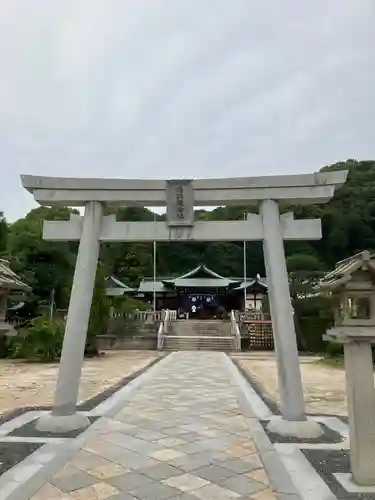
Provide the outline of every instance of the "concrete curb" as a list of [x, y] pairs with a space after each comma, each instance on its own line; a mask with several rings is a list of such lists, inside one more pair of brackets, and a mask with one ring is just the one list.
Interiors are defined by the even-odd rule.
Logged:
[[[32, 454], [14, 468], [4, 474], [1, 479], [5, 487], [11, 480], [15, 487], [13, 492], [9, 492], [9, 496], [5, 494], [1, 499], [12, 500], [29, 500], [53, 475], [56, 472], [65, 465], [77, 450], [73, 443], [68, 443], [61, 445], [54, 445], [47, 444], [43, 446], [38, 450]], [[17, 477], [17, 481], [12, 480], [9, 473], [16, 473]], [[5, 492], [2, 485], [1, 490], [3, 496]], [[45, 462], [44, 457], [48, 457], [48, 462]]]
[[243, 368], [240, 363], [240, 358], [233, 358], [231, 355], [230, 359], [251, 388], [258, 396], [264, 403], [274, 415], [281, 415], [281, 412], [278, 403], [265, 393], [258, 380]]
[[248, 426], [259, 454], [260, 458], [263, 463], [271, 484], [276, 493], [284, 495], [286, 500], [302, 500], [302, 499], [291, 478], [285, 466], [282, 462], [277, 451], [268, 438], [260, 422], [256, 418], [247, 419]]
[[[252, 436], [262, 462], [269, 478], [272, 487], [277, 495], [279, 500], [303, 500], [296, 488], [285, 466], [282, 462], [277, 451], [269, 439], [259, 421], [259, 414], [263, 416], [266, 412], [271, 413], [264, 403], [255, 392], [249, 391], [250, 387], [231, 359], [225, 354], [224, 363], [229, 370], [240, 391], [239, 400], [239, 404], [244, 413], [249, 430]], [[257, 405], [255, 412], [251, 405], [254, 401]]]
[[295, 444], [277, 443], [275, 447], [284, 465], [289, 472], [296, 487], [299, 490], [302, 497], [307, 500], [337, 500], [336, 496], [332, 491], [329, 485], [324, 481], [311, 462], [306, 457], [302, 450]]
[[265, 403], [249, 384], [230, 357], [227, 354], [223, 353], [223, 363], [228, 371], [229, 371], [232, 378], [239, 389], [239, 405], [246, 416], [255, 417], [261, 420], [270, 420], [274, 415]]

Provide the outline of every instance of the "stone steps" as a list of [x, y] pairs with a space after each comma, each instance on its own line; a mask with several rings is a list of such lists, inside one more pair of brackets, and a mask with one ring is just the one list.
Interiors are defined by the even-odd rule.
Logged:
[[189, 336], [171, 335], [167, 335], [164, 339], [163, 351], [192, 351], [196, 350], [217, 351], [229, 352], [234, 351], [234, 341], [232, 337], [204, 336]]
[[234, 350], [234, 341], [230, 331], [230, 323], [221, 321], [199, 320], [180, 320], [172, 323], [170, 330], [164, 339], [164, 343], [163, 350], [172, 351], [185, 351], [198, 350], [217, 351], [230, 352]]
[[219, 321], [195, 320], [184, 320], [180, 321], [173, 322], [174, 335], [193, 336], [225, 336], [223, 337], [230, 336], [230, 323]]
[[174, 327], [173, 331], [173, 335], [178, 336], [200, 337], [202, 336], [217, 337], [224, 337], [231, 336], [226, 332], [219, 332], [211, 330], [194, 331], [190, 330], [176, 330]]

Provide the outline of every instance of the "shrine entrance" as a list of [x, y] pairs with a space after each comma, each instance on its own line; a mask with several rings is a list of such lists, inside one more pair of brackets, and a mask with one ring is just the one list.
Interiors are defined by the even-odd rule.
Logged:
[[218, 301], [216, 295], [205, 293], [207, 294], [192, 294], [187, 296], [186, 310], [189, 311], [189, 317], [193, 318], [202, 319], [210, 319], [215, 318], [218, 307]]
[[[70, 221], [44, 221], [43, 239], [54, 241], [80, 241], [66, 325], [64, 340], [52, 413], [42, 416], [36, 424], [40, 431], [59, 432], [87, 427], [90, 423], [88, 417], [76, 411], [86, 338], [100, 246], [101, 242], [134, 241], [262, 241], [268, 285], [268, 290], [276, 351], [281, 408], [284, 421], [303, 423], [316, 429], [316, 424], [306, 420], [299, 362], [283, 243], [284, 240], [313, 240], [321, 238], [321, 219], [294, 219], [292, 213], [280, 215], [279, 203], [294, 204], [325, 203], [331, 199], [335, 189], [345, 182], [348, 171], [336, 171], [310, 174], [219, 179], [173, 180], [98, 179], [41, 177], [26, 175], [21, 177], [23, 185], [40, 204], [48, 206], [60, 205], [85, 207], [84, 216], [72, 215]], [[105, 216], [102, 209], [106, 203], [113, 205], [163, 206], [167, 208], [167, 220], [162, 222], [118, 222], [114, 216]], [[259, 214], [248, 214], [246, 220], [226, 221], [194, 221], [194, 206], [217, 206], [221, 205], [258, 206]]]

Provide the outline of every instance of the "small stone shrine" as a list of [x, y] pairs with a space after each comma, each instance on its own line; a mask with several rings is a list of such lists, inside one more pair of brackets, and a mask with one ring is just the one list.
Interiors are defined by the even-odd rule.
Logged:
[[360, 486], [375, 486], [375, 394], [372, 355], [372, 346], [375, 342], [375, 256], [368, 251], [364, 251], [338, 263], [335, 269], [324, 277], [320, 284], [320, 289], [330, 291], [335, 300], [335, 326], [328, 330], [323, 339], [333, 342], [344, 344], [347, 401], [348, 407], [350, 438], [350, 453], [352, 480]]

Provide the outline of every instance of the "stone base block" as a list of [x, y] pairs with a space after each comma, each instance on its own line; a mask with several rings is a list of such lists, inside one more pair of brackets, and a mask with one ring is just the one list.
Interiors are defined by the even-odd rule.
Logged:
[[345, 488], [345, 490], [351, 493], [375, 493], [375, 470], [372, 477], [367, 478], [369, 485], [364, 485], [356, 483], [353, 477], [350, 473], [337, 473], [333, 474], [341, 485]]
[[90, 424], [90, 421], [88, 417], [80, 413], [75, 413], [71, 415], [65, 416], [56, 416], [50, 413], [40, 417], [37, 421], [35, 426], [38, 431], [43, 432], [54, 433], [58, 434], [67, 433], [78, 430], [87, 428]]
[[317, 438], [323, 435], [324, 431], [318, 422], [309, 418], [303, 421], [289, 421], [280, 416], [274, 416], [270, 421], [267, 426], [267, 431], [287, 437], [292, 437], [300, 439], [312, 439]]

